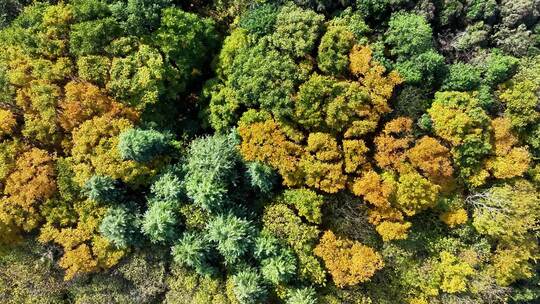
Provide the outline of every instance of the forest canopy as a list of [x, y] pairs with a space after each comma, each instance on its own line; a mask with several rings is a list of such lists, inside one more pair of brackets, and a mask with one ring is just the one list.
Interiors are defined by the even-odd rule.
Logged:
[[188, 0], [76, 0], [52, 1], [0, 0], [0, 298], [5, 303], [25, 303], [316, 304], [377, 304], [538, 303], [540, 299], [540, 49], [540, 2], [536, 0]]

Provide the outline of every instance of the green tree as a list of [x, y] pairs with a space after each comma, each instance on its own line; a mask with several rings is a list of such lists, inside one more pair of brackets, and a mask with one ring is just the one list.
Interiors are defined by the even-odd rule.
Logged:
[[250, 221], [237, 217], [231, 214], [219, 215], [210, 221], [206, 227], [208, 239], [216, 244], [217, 249], [224, 259], [227, 264], [233, 264], [239, 261], [243, 255], [247, 254], [251, 247], [253, 239], [254, 229]]
[[88, 197], [88, 198], [97, 202], [114, 202], [118, 201], [121, 197], [121, 193], [115, 180], [108, 176], [93, 175], [84, 185], [82, 188], [82, 193]]
[[293, 57], [301, 57], [310, 53], [315, 48], [315, 44], [321, 32], [324, 16], [318, 14], [310, 10], [306, 10], [294, 5], [289, 4], [282, 7], [277, 15], [275, 23], [275, 29], [271, 37], [272, 44], [277, 48], [287, 53]]
[[267, 290], [263, 284], [261, 275], [253, 269], [249, 268], [239, 272], [232, 277], [233, 289], [234, 294], [237, 300], [242, 304], [253, 304], [258, 303], [265, 300], [267, 296]]
[[154, 130], [143, 130], [135, 128], [123, 131], [119, 136], [119, 142], [118, 147], [121, 157], [125, 160], [133, 160], [139, 162], [148, 162], [161, 155], [165, 154], [170, 146], [170, 142], [171, 140], [170, 135]]
[[347, 71], [349, 64], [348, 55], [355, 41], [354, 34], [345, 27], [343, 26], [331, 26], [322, 37], [318, 49], [318, 55], [317, 59], [318, 67], [324, 72], [333, 75], [340, 75]]
[[[153, 35], [153, 39], [156, 45], [164, 55], [163, 59], [166, 66], [165, 76], [174, 86], [163, 89], [173, 98], [179, 89], [181, 91], [186, 89], [187, 82], [191, 80], [192, 75], [200, 74], [204, 63], [213, 52], [216, 47], [217, 39], [217, 35], [213, 21], [208, 18], [202, 18], [194, 14], [186, 12], [176, 8], [167, 8], [162, 11], [161, 23], [160, 26]], [[169, 1], [159, 0], [165, 3]], [[144, 3], [144, 1], [138, 1], [137, 2]]]
[[125, 248], [136, 243], [139, 230], [139, 219], [125, 207], [110, 207], [107, 211], [100, 225], [99, 230], [102, 235], [118, 248]]
[[203, 275], [213, 274], [215, 270], [209, 263], [208, 258], [210, 249], [210, 245], [205, 237], [199, 233], [193, 232], [185, 232], [182, 236], [172, 248], [172, 254], [174, 261], [180, 265], [193, 268], [198, 274]]
[[186, 193], [194, 202], [197, 205], [208, 211], [216, 211], [227, 205], [229, 198], [229, 189], [235, 183], [238, 178], [236, 169], [238, 164], [239, 159], [237, 151], [235, 147], [237, 143], [235, 138], [231, 135], [216, 135], [208, 137], [202, 138], [193, 141], [190, 146], [187, 158], [185, 182]]
[[317, 295], [314, 289], [307, 287], [309, 288], [304, 288], [294, 289], [288, 292], [287, 304], [314, 304], [318, 303], [317, 296]]
[[265, 194], [270, 194], [277, 182], [277, 175], [274, 169], [260, 162], [250, 162], [247, 166], [247, 176], [249, 180], [250, 185], [255, 189]]
[[266, 3], [257, 6], [254, 8], [249, 10], [244, 14], [240, 18], [239, 26], [244, 29], [251, 34], [258, 36], [264, 36], [272, 33], [276, 22], [277, 16], [279, 12], [278, 6], [271, 4]]
[[294, 206], [300, 216], [302, 216], [307, 219], [310, 223], [320, 224], [322, 219], [322, 215], [321, 208], [324, 202], [323, 196], [317, 194], [315, 191], [307, 189], [292, 189], [290, 190], [285, 190], [284, 195], [284, 201], [288, 204]]
[[411, 56], [416, 56], [431, 50], [433, 46], [432, 35], [433, 35], [432, 30], [426, 19], [422, 16], [411, 13], [397, 13], [391, 16], [388, 26], [388, 30], [385, 35], [385, 43], [391, 46], [391, 54], [398, 57], [405, 58]]
[[289, 250], [282, 250], [281, 252], [276, 254], [261, 261], [261, 273], [264, 279], [276, 285], [277, 285], [289, 282], [294, 276], [297, 270], [297, 265], [296, 258], [293, 253]]
[[168, 201], [153, 201], [143, 216], [142, 225], [142, 232], [149, 238], [152, 243], [167, 243], [176, 239], [178, 235], [179, 223], [179, 217], [177, 213], [177, 206], [175, 203]]

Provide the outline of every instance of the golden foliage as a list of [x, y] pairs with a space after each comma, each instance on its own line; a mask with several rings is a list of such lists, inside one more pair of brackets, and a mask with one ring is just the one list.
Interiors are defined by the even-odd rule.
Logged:
[[300, 182], [298, 176], [300, 156], [302, 153], [302, 148], [294, 143], [288, 140], [275, 121], [271, 120], [267, 120], [263, 122], [258, 122], [248, 125], [241, 124], [237, 130], [242, 138], [242, 142], [240, 146], [240, 150], [244, 158], [248, 161], [260, 161], [268, 164], [277, 169], [284, 179], [284, 184], [288, 186], [296, 185]]
[[439, 141], [434, 138], [428, 136], [424, 136], [416, 142], [415, 146], [407, 152], [407, 157], [413, 166], [421, 171], [431, 180], [438, 183], [443, 181], [451, 177], [453, 173], [453, 169], [451, 159], [451, 155], [449, 149], [439, 143]]
[[367, 153], [369, 152], [369, 148], [368, 148], [363, 140], [343, 140], [342, 144], [343, 148], [344, 162], [345, 168], [345, 172], [350, 174], [355, 173], [359, 173], [368, 166], [368, 162]]
[[494, 146], [496, 155], [502, 156], [509, 152], [511, 148], [515, 146], [518, 142], [517, 138], [512, 130], [512, 124], [510, 120], [511, 119], [499, 117], [491, 121], [491, 124], [493, 132]]
[[401, 170], [406, 159], [406, 152], [412, 142], [413, 138], [411, 133], [412, 129], [412, 120], [407, 117], [398, 117], [388, 122], [385, 126], [381, 134], [375, 138], [376, 153], [374, 157], [378, 166], [384, 169], [401, 171]]
[[460, 209], [446, 211], [439, 216], [440, 220], [446, 224], [451, 228], [464, 224], [468, 221], [468, 216], [467, 211], [463, 208], [458, 208]]
[[3, 136], [7, 135], [11, 135], [13, 131], [17, 124], [17, 123], [16, 119], [12, 112], [8, 110], [0, 109], [0, 138]]
[[491, 275], [496, 279], [497, 284], [503, 286], [507, 286], [520, 279], [526, 279], [531, 278], [534, 274], [534, 269], [529, 260], [538, 258], [538, 245], [532, 242], [527, 246], [511, 246], [504, 248], [498, 248], [492, 258], [490, 270]]
[[393, 207], [387, 208], [373, 208], [368, 211], [368, 219], [370, 223], [374, 225], [378, 225], [384, 221], [392, 221], [403, 222], [404, 218], [403, 213], [399, 210]]
[[502, 179], [522, 176], [529, 167], [532, 160], [530, 155], [526, 147], [515, 147], [519, 142], [517, 137], [512, 130], [512, 124], [509, 118], [496, 118], [491, 123], [493, 131], [493, 139], [495, 150], [495, 156], [494, 156], [485, 161], [485, 167], [495, 178]]
[[92, 84], [85, 82], [78, 82], [72, 81], [65, 85], [65, 97], [60, 101], [59, 105], [61, 113], [59, 118], [60, 124], [65, 130], [70, 131], [76, 128], [85, 121], [97, 116], [101, 116], [107, 114], [111, 117], [124, 117], [132, 121], [136, 121], [138, 114], [133, 110], [119, 103], [112, 100], [100, 91], [98, 87]]
[[151, 168], [144, 164], [138, 163], [132, 160], [122, 160], [119, 152], [117, 148], [119, 139], [117, 138], [121, 132], [133, 126], [130, 120], [123, 118], [115, 118], [105, 115], [106, 116], [96, 117], [81, 124], [73, 133], [73, 146], [71, 150], [71, 161], [74, 165], [75, 181], [82, 185], [94, 174], [109, 176], [115, 179], [119, 179], [136, 186], [143, 182], [146, 178], [153, 174]]
[[412, 225], [410, 222], [400, 222], [384, 221], [376, 226], [376, 230], [385, 242], [393, 240], [401, 240], [406, 239], [408, 235], [408, 231]]
[[364, 197], [362, 198], [369, 203], [378, 208], [390, 208], [390, 199], [396, 188], [394, 182], [389, 180], [382, 177], [374, 171], [370, 171], [366, 173], [360, 178], [357, 178], [353, 184], [351, 190], [355, 195]]
[[387, 70], [377, 62], [373, 60], [372, 51], [368, 46], [361, 46], [357, 45], [352, 48], [349, 56], [350, 64], [349, 68], [352, 74], [358, 77], [360, 81], [368, 90], [376, 111], [380, 114], [390, 112], [391, 110], [387, 102], [391, 96], [395, 87], [403, 82], [403, 80], [396, 71], [392, 71], [388, 75], [384, 75]]
[[508, 153], [504, 155], [491, 158], [486, 161], [486, 168], [492, 173], [495, 178], [501, 179], [517, 177], [522, 176], [528, 169], [531, 162], [531, 157], [528, 151], [525, 147], [519, 147], [517, 148], [512, 148]]
[[0, 212], [5, 213], [13, 212], [12, 215], [16, 223], [24, 229], [28, 231], [36, 227], [40, 218], [38, 208], [38, 204], [51, 197], [56, 191], [55, 175], [53, 158], [45, 151], [37, 148], [34, 148], [22, 154], [17, 158], [14, 170], [7, 178], [4, 192], [7, 196], [1, 200], [2, 207]]
[[305, 152], [300, 161], [300, 166], [305, 179], [306, 185], [322, 190], [329, 193], [335, 193], [345, 188], [346, 177], [343, 173], [342, 166], [343, 168], [342, 154], [338, 147], [336, 140], [330, 134], [322, 133], [311, 133], [308, 138]]
[[381, 255], [371, 248], [358, 242], [345, 239], [336, 238], [333, 232], [327, 230], [321, 238], [314, 250], [315, 255], [323, 259], [326, 267], [329, 271], [336, 285], [340, 287], [350, 286], [367, 281], [379, 270], [383, 268], [384, 264]]
[[441, 290], [448, 293], [454, 293], [463, 292], [467, 290], [468, 277], [469, 277], [475, 273], [473, 268], [468, 264], [462, 261], [458, 257], [448, 252], [444, 251], [440, 253], [440, 261], [437, 266], [437, 271], [441, 278]]
[[126, 252], [119, 249], [115, 249], [105, 238], [99, 235], [98, 228], [101, 221], [106, 211], [106, 207], [99, 206], [97, 203], [90, 200], [80, 202], [76, 202], [74, 208], [78, 218], [76, 226], [72, 227], [62, 227], [58, 228], [50, 222], [42, 227], [38, 240], [43, 243], [50, 242], [54, 242], [63, 247], [64, 253], [60, 261], [60, 266], [66, 270], [64, 279], [69, 280], [78, 274], [87, 273], [109, 268], [117, 264]]

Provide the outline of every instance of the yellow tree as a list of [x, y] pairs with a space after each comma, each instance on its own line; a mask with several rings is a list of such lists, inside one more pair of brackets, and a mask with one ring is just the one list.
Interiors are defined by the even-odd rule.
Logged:
[[382, 256], [373, 249], [358, 242], [336, 237], [332, 231], [326, 231], [321, 238], [318, 245], [314, 248], [314, 253], [323, 260], [334, 281], [337, 286], [342, 288], [348, 286], [352, 286], [367, 281], [379, 270], [383, 268], [384, 264]]
[[376, 111], [381, 114], [390, 112], [391, 110], [388, 104], [388, 101], [392, 95], [395, 87], [404, 81], [396, 71], [392, 71], [385, 76], [386, 69], [380, 64], [373, 60], [372, 50], [367, 46], [363, 46], [355, 45], [351, 51], [349, 56], [350, 64], [350, 70], [368, 90]]
[[93, 175], [98, 175], [109, 176], [115, 179], [120, 179], [125, 182], [136, 186], [140, 184], [147, 178], [152, 175], [152, 170], [150, 166], [130, 160], [123, 160], [117, 148], [119, 140], [118, 136], [123, 131], [133, 127], [133, 123], [129, 120], [125, 118], [113, 118], [108, 115], [104, 115], [86, 121], [73, 131], [73, 146], [71, 150], [71, 161], [74, 166], [75, 176], [74, 180], [82, 186]]
[[288, 139], [277, 123], [274, 120], [270, 119], [260, 122], [256, 122], [252, 124], [241, 124], [237, 130], [242, 138], [242, 142], [240, 146], [240, 150], [242, 154], [247, 161], [260, 161], [268, 164], [277, 169], [284, 180], [284, 184], [290, 186], [296, 185], [300, 182], [299, 178], [299, 163], [303, 148]]
[[75, 226], [67, 225], [60, 223], [47, 222], [41, 229], [39, 237], [39, 241], [43, 243], [53, 242], [63, 247], [64, 253], [60, 260], [59, 265], [66, 270], [65, 277], [66, 281], [77, 275], [109, 268], [118, 263], [125, 253], [124, 250], [117, 249], [102, 236], [98, 232], [99, 225], [107, 210], [106, 207], [98, 205], [98, 203], [90, 200], [74, 202], [74, 209], [78, 219]]
[[300, 165], [302, 172], [305, 177], [305, 181], [306, 185], [322, 190], [329, 193], [334, 193], [345, 188], [346, 178], [342, 170], [343, 165], [342, 154], [335, 139], [330, 134], [322, 133], [311, 133], [308, 138], [305, 152], [300, 161]]
[[405, 117], [398, 117], [388, 122], [383, 129], [381, 134], [376, 137], [374, 141], [376, 147], [375, 160], [380, 168], [388, 170], [394, 170], [401, 171], [406, 159], [406, 153], [411, 144], [413, 139], [412, 132], [412, 119]]
[[531, 161], [531, 157], [526, 147], [515, 147], [518, 143], [518, 139], [512, 130], [512, 121], [508, 118], [496, 118], [491, 123], [493, 132], [493, 136], [495, 155], [491, 157], [487, 160], [485, 165], [495, 178], [502, 179], [522, 176], [529, 167]]
[[65, 85], [64, 90], [65, 97], [59, 102], [60, 112], [60, 124], [64, 130], [70, 132], [85, 121], [97, 116], [101, 116], [107, 114], [113, 117], [125, 117], [133, 121], [137, 120], [137, 113], [133, 110], [119, 103], [114, 101], [104, 94], [101, 91], [97, 86], [86, 82], [79, 82], [71, 81]]
[[450, 150], [444, 146], [436, 139], [428, 136], [425, 136], [416, 141], [415, 145], [407, 153], [407, 157], [409, 161], [413, 166], [421, 171], [427, 178], [436, 183], [440, 184], [444, 184], [452, 177], [453, 171]]
[[11, 135], [13, 131], [17, 124], [17, 122], [15, 116], [12, 112], [8, 110], [0, 109], [0, 138], [7, 135]]
[[29, 231], [37, 226], [41, 218], [39, 212], [39, 205], [45, 200], [53, 196], [56, 191], [54, 161], [52, 156], [46, 151], [37, 148], [33, 148], [20, 155], [17, 159], [12, 173], [7, 177], [4, 192], [5, 196], [0, 201], [1, 206], [0, 211], [3, 215], [2, 218], [9, 218], [24, 230]]

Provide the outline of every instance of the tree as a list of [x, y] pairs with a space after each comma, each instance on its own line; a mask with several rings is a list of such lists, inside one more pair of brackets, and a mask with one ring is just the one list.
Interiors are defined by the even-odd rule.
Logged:
[[264, 279], [276, 285], [277, 285], [289, 282], [295, 275], [297, 270], [296, 259], [294, 255], [291, 250], [282, 250], [281, 252], [275, 255], [262, 260], [261, 263], [261, 273]]
[[180, 178], [173, 170], [169, 170], [162, 174], [153, 182], [151, 186], [150, 191], [154, 199], [159, 200], [169, 201], [176, 202], [180, 201], [185, 195], [185, 189], [183, 181]]
[[165, 90], [164, 80], [166, 71], [164, 59], [160, 51], [152, 46], [142, 44], [137, 46], [126, 58], [116, 57], [112, 59], [109, 74], [109, 80], [106, 85], [107, 92], [125, 104], [138, 110], [144, 110], [148, 104], [153, 104], [157, 103], [160, 96]]
[[267, 296], [267, 291], [263, 285], [261, 275], [253, 269], [249, 268], [239, 272], [232, 277], [233, 289], [234, 294], [237, 300], [242, 304], [254, 304], [265, 300]]
[[174, 202], [166, 201], [152, 201], [149, 208], [144, 215], [142, 225], [142, 232], [149, 238], [152, 243], [167, 243], [176, 239], [178, 235], [179, 217], [176, 210], [178, 208]]
[[512, 129], [512, 124], [509, 118], [496, 118], [491, 123], [493, 131], [493, 137], [495, 156], [490, 157], [486, 162], [486, 167], [492, 174], [496, 178], [502, 179], [522, 176], [529, 167], [531, 161], [531, 157], [526, 147], [514, 147], [519, 143], [517, 138]]
[[58, 103], [61, 110], [59, 120], [60, 124], [64, 130], [71, 132], [78, 128], [82, 123], [95, 117], [107, 114], [113, 117], [124, 117], [134, 121], [138, 118], [138, 114], [132, 109], [114, 101], [102, 92], [99, 87], [87, 82], [80, 82], [70, 81], [64, 87], [65, 97]]
[[270, 167], [260, 162], [256, 161], [248, 163], [247, 168], [247, 175], [251, 186], [256, 189], [265, 194], [270, 194], [277, 182], [277, 175], [275, 171]]
[[195, 140], [191, 143], [187, 157], [185, 183], [186, 193], [196, 204], [206, 210], [213, 212], [222, 208], [228, 203], [230, 187], [235, 184], [238, 177], [235, 169], [238, 164], [239, 158], [235, 147], [236, 141], [232, 135], [216, 135]]
[[339, 75], [345, 73], [349, 65], [348, 55], [355, 41], [354, 34], [349, 31], [345, 26], [331, 26], [322, 37], [318, 49], [318, 55], [317, 60], [319, 68], [324, 72], [333, 75]]
[[316, 242], [319, 232], [316, 226], [309, 225], [302, 222], [301, 218], [294, 213], [286, 204], [274, 204], [265, 208], [263, 219], [263, 224], [264, 230], [283, 242], [292, 247], [298, 258], [298, 271], [300, 278], [319, 284], [324, 283], [325, 277], [324, 271], [312, 252]]
[[[182, 91], [186, 89], [186, 86], [191, 79], [193, 74], [197, 74], [201, 70], [206, 59], [216, 49], [217, 36], [214, 23], [210, 18], [202, 18], [194, 14], [186, 12], [176, 8], [166, 8], [161, 13], [161, 24], [154, 34], [153, 39], [156, 45], [164, 55], [164, 62], [166, 65], [166, 73], [164, 76], [175, 86], [164, 89], [164, 91], [175, 97], [175, 89]], [[171, 0], [159, 0], [166, 3]]]
[[36, 148], [32, 148], [17, 157], [13, 171], [7, 178], [5, 183], [4, 192], [5, 196], [0, 199], [2, 218], [9, 218], [25, 230], [29, 231], [37, 227], [41, 218], [39, 211], [39, 206], [44, 201], [52, 197], [56, 192], [55, 171], [53, 158], [47, 151]]
[[468, 277], [474, 275], [475, 272], [471, 265], [467, 263], [462, 261], [457, 257], [449, 252], [444, 251], [440, 253], [440, 262], [436, 265], [437, 272], [441, 277], [441, 290], [450, 293], [454, 293], [463, 292], [467, 290]]
[[172, 248], [172, 255], [175, 262], [183, 266], [192, 267], [199, 275], [206, 275], [214, 273], [216, 271], [209, 264], [208, 259], [210, 247], [206, 238], [202, 235], [198, 233], [186, 232]]
[[388, 25], [389, 27], [385, 37], [385, 43], [391, 46], [391, 54], [398, 57], [405, 58], [409, 56], [415, 56], [429, 51], [433, 46], [432, 37], [433, 33], [431, 28], [424, 17], [413, 13], [397, 13], [392, 15]]
[[346, 239], [337, 238], [331, 231], [326, 231], [321, 238], [318, 245], [314, 250], [315, 255], [319, 256], [324, 262], [326, 267], [330, 272], [335, 284], [340, 287], [350, 286], [367, 281], [374, 275], [376, 271], [380, 270], [384, 265], [381, 255], [376, 252], [371, 248], [363, 245], [357, 242]]
[[405, 117], [399, 117], [387, 122], [380, 135], [376, 137], [374, 141], [376, 149], [375, 159], [379, 167], [386, 169], [401, 171], [403, 169], [403, 165], [406, 159], [406, 152], [412, 142], [412, 119]]
[[357, 45], [353, 47], [349, 56], [350, 64], [349, 68], [352, 74], [359, 78], [360, 82], [368, 89], [369, 95], [372, 98], [371, 103], [378, 114], [389, 113], [391, 110], [387, 102], [391, 97], [396, 86], [402, 83], [404, 81], [398, 72], [394, 71], [387, 72], [386, 68], [378, 62], [374, 57], [372, 49], [369, 47]]
[[175, 303], [181, 303], [184, 301], [195, 304], [222, 303], [224, 304], [235, 303], [236, 300], [232, 294], [229, 298], [227, 287], [224, 281], [218, 277], [200, 275], [195, 272], [186, 269], [182, 267], [172, 266], [171, 273], [167, 278], [167, 290], [165, 296], [164, 303], [172, 304]]
[[118, 248], [125, 248], [135, 243], [139, 229], [139, 221], [126, 207], [114, 207], [108, 209], [100, 225], [99, 230], [103, 236]]
[[233, 264], [239, 261], [240, 258], [247, 253], [251, 245], [254, 231], [251, 223], [244, 219], [235, 216], [231, 214], [219, 215], [210, 222], [206, 226], [208, 239], [216, 244], [217, 249], [224, 259], [226, 264]]
[[11, 135], [14, 130], [15, 126], [16, 128], [17, 123], [16, 119], [12, 112], [8, 110], [0, 109], [0, 138], [3, 137], [7, 135]]
[[78, 275], [110, 268], [118, 263], [125, 253], [125, 251], [114, 247], [105, 237], [101, 236], [98, 232], [99, 225], [108, 209], [91, 200], [75, 201], [73, 208], [75, 215], [75, 223], [63, 223], [61, 218], [48, 222], [41, 228], [38, 240], [43, 243], [50, 242], [55, 242], [63, 248], [63, 254], [58, 264], [66, 270], [64, 280], [69, 280]]
[[262, 122], [255, 122], [248, 125], [241, 124], [238, 129], [238, 133], [242, 138], [242, 142], [240, 146], [240, 151], [243, 157], [248, 161], [259, 161], [268, 164], [277, 170], [284, 180], [283, 184], [291, 186], [299, 183], [299, 157], [301, 154], [301, 147], [288, 139], [284, 133], [279, 127], [274, 120], [267, 120]]
[[258, 37], [267, 35], [273, 32], [279, 10], [277, 5], [271, 4], [261, 4], [243, 14], [240, 19], [239, 26], [244, 29], [249, 33]]
[[448, 75], [444, 81], [441, 89], [447, 91], [469, 91], [473, 90], [479, 86], [481, 82], [481, 75], [480, 70], [476, 67], [469, 64], [457, 63], [450, 66]]
[[319, 195], [314, 191], [307, 189], [293, 189], [289, 190], [285, 190], [283, 195], [284, 197], [284, 201], [288, 204], [294, 206], [300, 216], [302, 216], [307, 219], [310, 223], [320, 224], [322, 219], [322, 215], [321, 208], [324, 202], [323, 196]]
[[121, 197], [121, 193], [118, 188], [118, 185], [116, 181], [110, 177], [106, 176], [93, 175], [84, 185], [82, 189], [83, 194], [87, 196], [88, 198], [97, 202], [105, 203], [108, 202], [114, 202], [118, 201]]
[[316, 132], [318, 133], [310, 133], [307, 140], [306, 153], [301, 157], [299, 165], [305, 176], [305, 184], [329, 193], [333, 193], [337, 192], [345, 187], [346, 177], [343, 173], [342, 168], [342, 157], [335, 139], [329, 134]]
[[80, 56], [77, 61], [77, 66], [78, 72], [80, 77], [86, 81], [94, 83], [102, 87], [108, 82], [109, 72], [111, 61], [108, 57], [104, 56], [94, 55]]
[[71, 149], [71, 159], [76, 173], [75, 180], [82, 186], [93, 175], [97, 175], [108, 176], [136, 186], [141, 184], [148, 176], [151, 176], [151, 169], [145, 165], [131, 160], [122, 160], [119, 152], [117, 148], [119, 139], [117, 138], [122, 131], [133, 127], [132, 122], [124, 118], [112, 118], [107, 115], [105, 115], [88, 120], [83, 123], [74, 131], [72, 137], [73, 145]]
[[453, 173], [450, 150], [444, 146], [436, 139], [428, 136], [424, 136], [418, 140], [412, 148], [407, 151], [407, 157], [413, 166], [419, 169], [427, 177], [433, 182], [438, 183], [443, 182], [451, 178]]
[[309, 288], [294, 289], [290, 291], [289, 291], [288, 295], [287, 304], [316, 304], [317, 302], [317, 297], [316, 293], [314, 289], [307, 287]]
[[413, 225], [409, 222], [399, 222], [387, 221], [383, 221], [375, 227], [378, 234], [382, 237], [383, 241], [387, 242], [393, 240], [402, 240], [407, 239], [408, 235], [408, 231]]
[[540, 115], [536, 109], [536, 104], [538, 97], [536, 93], [538, 89], [539, 85], [530, 80], [525, 80], [514, 83], [511, 81], [509, 86], [503, 86], [501, 91], [499, 93], [499, 97], [506, 106], [505, 112], [505, 116], [509, 118], [515, 128], [522, 129], [540, 119]]
[[505, 184], [498, 186], [494, 186], [482, 192], [476, 193], [468, 197], [466, 202], [474, 208], [473, 217], [473, 226], [481, 233], [499, 239], [505, 243], [519, 242], [527, 238], [530, 232], [534, 230], [537, 225], [536, 220], [540, 213], [536, 204], [539, 198], [531, 184], [524, 180], [518, 180], [511, 184]]
[[461, 225], [467, 222], [469, 218], [468, 219], [468, 214], [466, 210], [462, 208], [458, 208], [460, 209], [446, 211], [446, 212], [442, 213], [439, 218], [442, 221], [446, 224], [451, 228], [453, 228], [459, 225]]
[[396, 195], [396, 201], [400, 209], [407, 215], [411, 216], [421, 211], [436, 205], [437, 200], [440, 189], [440, 186], [434, 184], [429, 181], [416, 172], [411, 172], [400, 175]]
[[311, 10], [306, 10], [294, 5], [285, 5], [280, 10], [276, 18], [275, 29], [271, 37], [272, 44], [277, 48], [289, 54], [293, 57], [301, 57], [310, 53], [315, 48], [315, 44], [321, 32], [324, 16], [317, 14]]
[[108, 44], [119, 35], [120, 30], [118, 24], [114, 18], [106, 18], [81, 22], [72, 25], [69, 43], [71, 53], [77, 56], [90, 55], [96, 55], [102, 53]]
[[381, 175], [372, 170], [364, 173], [360, 178], [356, 179], [352, 187], [352, 191], [355, 195], [364, 197], [364, 200], [378, 208], [390, 208], [390, 200], [396, 189], [396, 183], [387, 175]]
[[171, 139], [168, 135], [155, 130], [143, 130], [135, 128], [123, 131], [119, 136], [119, 142], [118, 147], [122, 159], [127, 160], [133, 160], [139, 162], [148, 162], [161, 155], [165, 154], [170, 145], [169, 143]]
[[399, 61], [395, 64], [395, 69], [408, 84], [420, 86], [432, 86], [437, 84], [445, 73], [444, 57], [433, 50], [428, 51], [420, 54], [407, 60]]
[[161, 11], [172, 4], [171, 0], [152, 0], [148, 1], [134, 0], [129, 0], [127, 1], [115, 1], [109, 6], [113, 15], [119, 22], [123, 30], [127, 32], [127, 34], [135, 36], [143, 36], [148, 33], [155, 31], [158, 26], [163, 13]]
[[455, 92], [438, 92], [428, 112], [432, 122], [434, 131], [438, 136], [452, 144], [453, 148], [451, 152], [455, 163], [459, 169], [460, 176], [473, 185], [480, 185], [484, 183], [486, 178], [489, 174], [484, 170], [482, 170], [482, 161], [487, 155], [491, 153], [492, 147], [490, 143], [490, 119], [486, 112], [480, 107], [476, 98], [469, 93]]
[[291, 97], [298, 82], [299, 69], [290, 56], [278, 52], [269, 48], [260, 41], [256, 46], [241, 52], [235, 58], [227, 82], [234, 91], [238, 99], [244, 104], [248, 106], [258, 105], [263, 109], [272, 112], [275, 116], [280, 117], [289, 115], [291, 103]]

